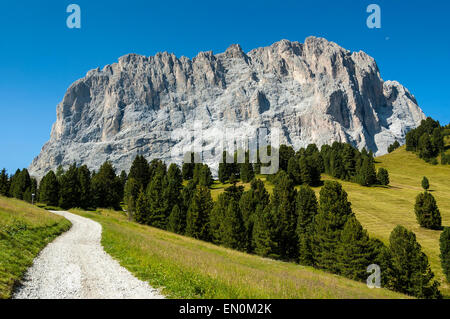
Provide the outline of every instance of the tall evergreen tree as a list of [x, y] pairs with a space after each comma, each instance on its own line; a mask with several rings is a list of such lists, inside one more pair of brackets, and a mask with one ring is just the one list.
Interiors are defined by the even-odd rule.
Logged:
[[92, 202], [91, 179], [91, 174], [87, 166], [85, 165], [84, 165], [78, 168], [78, 177], [80, 189], [79, 207], [86, 209], [90, 207], [91, 207]]
[[295, 157], [291, 157], [288, 162], [288, 165], [287, 172], [292, 181], [297, 185], [303, 184], [302, 183], [302, 177], [301, 173], [298, 159]]
[[435, 199], [431, 193], [426, 191], [420, 194], [416, 197], [416, 202], [414, 208], [417, 220], [420, 225], [421, 226], [426, 228], [438, 230], [442, 228], [442, 221], [440, 213]]
[[246, 247], [246, 239], [245, 228], [240, 209], [238, 201], [232, 198], [229, 203], [224, 217], [223, 228], [223, 236], [221, 239], [221, 243], [226, 247], [227, 247], [239, 250], [244, 250]]
[[219, 180], [221, 183], [225, 183], [230, 177], [233, 172], [233, 166], [232, 168], [233, 163], [228, 163], [227, 160], [227, 152], [225, 151], [223, 151], [222, 156], [222, 160], [220, 164], [219, 162], [218, 175]]
[[141, 155], [137, 155], [134, 160], [130, 169], [128, 176], [128, 178], [132, 178], [137, 182], [145, 189], [150, 181], [151, 177], [150, 169], [148, 161]]
[[199, 185], [209, 187], [213, 182], [212, 174], [208, 165], [199, 163], [195, 165], [193, 177], [194, 182]]
[[429, 264], [427, 256], [423, 253], [420, 245], [417, 241], [414, 233], [401, 226], [397, 226], [392, 232], [390, 236], [390, 248], [392, 255], [392, 265], [394, 273], [394, 290], [420, 298], [442, 298], [439, 289], [439, 283], [433, 280], [434, 276]]
[[215, 203], [209, 217], [209, 229], [212, 241], [217, 244], [224, 244], [224, 239], [225, 235], [224, 231], [228, 206], [229, 206], [231, 202], [239, 202], [243, 192], [243, 186], [239, 186], [233, 185], [233, 186], [226, 188], [224, 192], [219, 195], [218, 199]]
[[298, 192], [296, 200], [296, 207], [298, 218], [296, 231], [298, 238], [299, 263], [305, 265], [313, 265], [312, 243], [313, 235], [313, 222], [318, 210], [318, 205], [316, 196], [313, 190], [308, 186], [301, 186]]
[[182, 188], [181, 194], [183, 205], [182, 209], [181, 207], [179, 208], [183, 210], [186, 211], [187, 211], [191, 203], [192, 199], [194, 196], [197, 186], [195, 182], [191, 179], [192, 180], [189, 180], [186, 186]]
[[337, 250], [343, 228], [349, 217], [353, 216], [350, 203], [347, 198], [347, 194], [339, 183], [334, 181], [326, 181], [320, 192], [319, 210], [314, 222], [314, 241], [313, 250], [315, 263], [317, 267], [331, 271], [338, 274], [338, 255]]
[[133, 217], [136, 222], [143, 224], [148, 224], [150, 212], [149, 211], [149, 205], [148, 201], [147, 196], [143, 190], [141, 190], [137, 198], [135, 205], [135, 210], [134, 215]]
[[246, 162], [247, 163], [242, 163], [240, 166], [240, 176], [243, 183], [247, 183], [251, 181], [254, 177], [255, 176], [252, 164], [248, 162], [248, 158]]
[[279, 251], [277, 236], [278, 236], [276, 229], [276, 222], [273, 215], [271, 211], [270, 204], [264, 208], [261, 206], [257, 207], [255, 224], [253, 234], [253, 240], [254, 250], [256, 254], [262, 256], [276, 259], [280, 258]]
[[141, 183], [140, 183], [133, 178], [128, 178], [124, 189], [124, 201], [127, 206], [127, 213], [130, 220], [132, 220], [135, 212], [136, 212], [136, 202], [140, 193], [143, 189]]
[[440, 257], [442, 269], [445, 276], [446, 276], [447, 282], [450, 282], [450, 227], [445, 227], [443, 232], [441, 233], [440, 240]]
[[[195, 154], [192, 152], [185, 154], [185, 161], [183, 162], [182, 169], [182, 175], [184, 180], [189, 180], [193, 178], [194, 169], [195, 165]], [[186, 159], [189, 159], [189, 161], [186, 161]]]
[[296, 193], [293, 182], [284, 171], [281, 171], [278, 177], [278, 180], [274, 187], [273, 194], [269, 205], [276, 225], [277, 238], [276, 238], [279, 250], [278, 255], [282, 258], [287, 260], [296, 258], [298, 251], [296, 228], [297, 218], [297, 213], [295, 207]]
[[258, 204], [264, 209], [269, 203], [269, 194], [265, 188], [264, 183], [259, 179], [253, 179], [251, 183], [250, 189], [242, 194], [239, 204], [241, 211], [244, 224], [246, 231], [247, 252], [252, 252], [254, 247], [253, 248], [252, 242], [254, 225], [256, 218], [256, 213]]
[[358, 175], [358, 182], [363, 186], [370, 186], [376, 184], [377, 181], [375, 167], [372, 159], [368, 156], [363, 158], [362, 164]]
[[78, 176], [78, 169], [75, 163], [69, 167], [69, 169], [60, 177], [60, 188], [59, 192], [60, 196], [59, 202], [59, 206], [65, 209], [73, 208], [76, 207], [80, 207], [80, 182]]
[[280, 144], [279, 153], [279, 168], [283, 170], [283, 171], [287, 171], [289, 159], [295, 156], [295, 152], [293, 148], [291, 146], [283, 145], [285, 144], [281, 145]]
[[170, 231], [179, 234], [184, 234], [186, 226], [186, 212], [180, 209], [178, 205], [175, 205], [172, 210], [169, 216], [167, 228]]
[[51, 170], [43, 177], [40, 184], [39, 193], [39, 201], [49, 206], [58, 206], [59, 202], [59, 184], [57, 179], [55, 173]]
[[157, 173], [152, 179], [147, 188], [147, 195], [149, 207], [149, 213], [148, 224], [161, 229], [165, 229], [167, 224], [167, 220], [171, 212], [169, 203], [168, 192], [167, 193], [168, 187], [167, 178], [165, 174]]
[[115, 175], [115, 170], [112, 164], [108, 160], [100, 167], [99, 172], [92, 176], [91, 183], [91, 187], [93, 196], [92, 200], [94, 207], [113, 208], [118, 210], [122, 208], [120, 206], [121, 198], [121, 182], [119, 177]]
[[186, 231], [186, 235], [199, 239], [204, 240], [210, 240], [209, 231], [209, 216], [213, 207], [213, 203], [210, 191], [207, 187], [203, 186], [199, 186], [196, 191], [193, 197], [189, 208], [187, 214]]
[[341, 234], [341, 239], [338, 245], [338, 266], [340, 274], [348, 278], [356, 280], [363, 280], [367, 278], [367, 273], [366, 271], [368, 266], [373, 263], [375, 255], [372, 244], [367, 233], [363, 228], [355, 216], [350, 216], [345, 224]]
[[24, 193], [31, 188], [31, 179], [27, 169], [24, 168], [23, 170], [17, 170], [15, 175], [14, 176], [11, 181], [10, 190], [10, 195], [15, 198], [20, 199], [24, 199]]
[[1, 173], [0, 174], [0, 195], [4, 196], [8, 196], [9, 190], [9, 179], [5, 169], [2, 169]]
[[182, 173], [180, 169], [176, 164], [172, 163], [169, 167], [167, 174], [167, 186], [165, 190], [164, 189], [164, 194], [167, 198], [168, 206], [168, 212], [170, 213], [174, 206], [178, 205], [180, 209], [183, 205], [182, 201], [183, 201], [181, 192], [183, 188], [183, 180]]

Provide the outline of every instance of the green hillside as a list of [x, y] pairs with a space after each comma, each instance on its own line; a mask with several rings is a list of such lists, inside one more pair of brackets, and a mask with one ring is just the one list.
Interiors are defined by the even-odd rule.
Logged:
[[10, 297], [14, 286], [22, 277], [37, 255], [47, 244], [60, 234], [69, 229], [71, 225], [69, 221], [63, 218], [20, 200], [8, 198], [0, 196], [0, 299], [6, 298]]
[[[419, 158], [413, 152], [407, 152], [404, 146], [389, 154], [376, 158], [376, 168], [384, 167], [389, 171], [390, 179], [389, 187], [378, 186], [372, 187], [363, 187], [358, 184], [339, 180], [348, 194], [354, 211], [358, 219], [371, 235], [387, 243], [391, 232], [396, 225], [402, 225], [414, 232], [428, 257], [433, 271], [441, 284], [440, 289], [445, 296], [450, 296], [450, 285], [446, 282], [442, 272], [439, 255], [439, 238], [441, 231], [434, 231], [423, 228], [418, 225], [414, 211], [415, 197], [422, 191], [421, 182], [424, 175], [430, 180], [430, 191], [436, 199], [442, 218], [442, 226], [450, 226], [450, 165], [432, 165]], [[211, 193], [214, 199], [228, 186], [215, 182]], [[272, 192], [273, 186], [266, 182], [267, 191]], [[327, 180], [334, 179], [322, 174], [322, 179]], [[249, 189], [249, 184], [238, 183], [244, 185], [245, 189]], [[319, 194], [320, 186], [314, 189]], [[450, 140], [447, 138], [447, 145]], [[262, 176], [258, 177], [265, 180]]]
[[86, 212], [78, 210], [71, 211], [97, 221], [103, 225], [102, 243], [106, 251], [140, 279], [147, 281], [154, 287], [163, 287], [163, 293], [173, 298], [408, 298], [407, 296], [384, 289], [371, 289], [364, 283], [354, 281], [308, 267], [264, 258], [228, 249], [208, 243], [147, 226], [128, 221], [122, 213], [105, 210], [98, 212]]
[[436, 199], [442, 218], [442, 226], [450, 226], [450, 165], [431, 165], [418, 158], [415, 154], [406, 151], [404, 146], [392, 153], [376, 158], [376, 166], [388, 169], [390, 176], [391, 183], [389, 188], [377, 187], [365, 188], [353, 183], [343, 183], [344, 189], [348, 192], [350, 201], [358, 219], [371, 235], [375, 236], [384, 241], [388, 240], [390, 233], [395, 226], [399, 224], [404, 226], [415, 233], [419, 242], [422, 246], [429, 259], [433, 271], [441, 283], [441, 290], [445, 295], [450, 296], [450, 286], [444, 280], [439, 257], [439, 238], [441, 231], [435, 231], [422, 228], [418, 225], [414, 211], [415, 197], [422, 191], [421, 184], [422, 177], [426, 175], [430, 182], [430, 191]]

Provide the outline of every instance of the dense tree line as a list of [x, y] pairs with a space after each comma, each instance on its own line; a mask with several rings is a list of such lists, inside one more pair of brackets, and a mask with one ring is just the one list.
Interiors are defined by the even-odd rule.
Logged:
[[[237, 186], [235, 182], [213, 201], [208, 187], [199, 183], [193, 176], [183, 187], [182, 182], [183, 172], [173, 163], [168, 171], [161, 169], [160, 173], [155, 175], [145, 191], [141, 186], [137, 199], [136, 210], [133, 218], [139, 222], [253, 254], [308, 265], [353, 279], [362, 281], [367, 279], [367, 267], [371, 264], [381, 265], [383, 286], [398, 291], [422, 298], [435, 298], [440, 297], [438, 286], [429, 267], [428, 261], [412, 233], [400, 226], [393, 231], [389, 247], [376, 239], [370, 238], [353, 213], [345, 191], [338, 182], [325, 181], [318, 200], [315, 193], [308, 185], [302, 185], [297, 192], [295, 185], [289, 174], [282, 170], [277, 174], [272, 195], [268, 193], [262, 181], [254, 178], [246, 192], [242, 186]], [[173, 192], [165, 192], [159, 185], [174, 185]], [[152, 191], [155, 186], [159, 194], [158, 203], [154, 202]], [[129, 176], [127, 184], [134, 179]]]
[[445, 148], [444, 137], [448, 131], [447, 127], [442, 127], [439, 122], [434, 120], [430, 116], [427, 119], [422, 121], [420, 126], [410, 131], [406, 135], [406, 150], [409, 151], [416, 152], [420, 158], [424, 159], [424, 160], [433, 164], [438, 164], [437, 157], [441, 154], [441, 164], [450, 164], [450, 156], [445, 154]]
[[[54, 206], [66, 209], [78, 207], [86, 209], [100, 207], [120, 209], [120, 203], [123, 197], [123, 182], [120, 176], [116, 176], [114, 167], [109, 162], [105, 162], [100, 168], [98, 173], [91, 173], [85, 165], [78, 167], [74, 164], [65, 171], [62, 166], [58, 167], [57, 172], [49, 171], [41, 180], [38, 187], [35, 178], [30, 178], [27, 170], [18, 171], [8, 179], [4, 170], [0, 176], [0, 185], [1, 195], [13, 197], [31, 202], [31, 194], [35, 194], [35, 200], [40, 202], [48, 206]], [[9, 191], [5, 192], [6, 189], [5, 184], [9, 184]]]
[[37, 187], [37, 181], [35, 178], [31, 178], [27, 169], [20, 170], [18, 169], [14, 174], [9, 176], [4, 168], [0, 173], [0, 195], [5, 196], [12, 197], [30, 202], [32, 202], [32, 197], [36, 195], [38, 191]]

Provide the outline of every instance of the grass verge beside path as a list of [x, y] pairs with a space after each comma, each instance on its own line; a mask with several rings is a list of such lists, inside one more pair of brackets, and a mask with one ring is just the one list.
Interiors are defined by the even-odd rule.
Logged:
[[15, 284], [20, 281], [26, 271], [32, 264], [34, 259], [43, 248], [57, 236], [71, 227], [71, 223], [64, 218], [51, 213], [45, 210], [16, 199], [6, 198], [0, 196], [0, 299], [10, 298]]
[[155, 288], [164, 287], [163, 293], [171, 298], [336, 298], [407, 298], [407, 296], [383, 289], [369, 289], [365, 284], [307, 267], [263, 258], [239, 252], [161, 230], [128, 221], [122, 213], [106, 210], [98, 212], [87, 212], [79, 210], [70, 211], [98, 222], [103, 226], [102, 244], [107, 252], [138, 278], [147, 282]]

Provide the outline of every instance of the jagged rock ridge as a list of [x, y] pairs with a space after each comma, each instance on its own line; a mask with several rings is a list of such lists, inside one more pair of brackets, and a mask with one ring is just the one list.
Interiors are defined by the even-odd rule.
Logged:
[[[39, 177], [59, 165], [84, 164], [95, 170], [106, 160], [110, 160], [120, 170], [129, 168], [136, 154], [144, 154], [148, 159], [159, 158], [180, 163], [182, 159], [171, 156], [171, 148], [189, 143], [182, 133], [196, 120], [202, 122], [208, 145], [218, 144], [216, 136], [231, 122], [248, 132], [258, 127], [281, 127], [281, 142], [299, 148], [314, 142], [320, 145], [335, 141], [348, 142], [359, 148], [367, 147], [379, 155], [385, 153], [389, 144], [396, 140], [403, 142], [407, 131], [416, 127], [425, 116], [411, 93], [398, 82], [382, 80], [375, 60], [363, 52], [351, 52], [323, 38], [308, 37], [304, 44], [285, 40], [244, 53], [239, 45], [232, 45], [223, 53], [201, 52], [194, 58], [178, 57], [165, 52], [148, 57], [132, 54], [121, 57], [116, 63], [89, 71], [86, 76], [71, 85], [57, 108], [57, 119], [52, 128], [50, 141], [45, 144], [30, 166], [30, 173]], [[178, 132], [179, 140], [173, 140], [168, 132]], [[218, 157], [207, 163], [217, 167]]]

